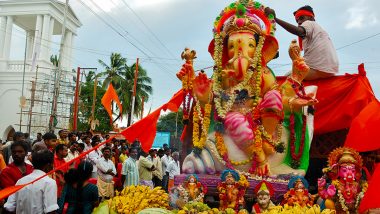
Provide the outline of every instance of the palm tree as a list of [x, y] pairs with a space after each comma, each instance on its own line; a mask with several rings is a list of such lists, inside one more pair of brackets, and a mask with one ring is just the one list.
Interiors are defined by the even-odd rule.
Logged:
[[124, 58], [118, 53], [112, 53], [110, 57], [110, 64], [108, 65], [103, 61], [99, 59], [98, 61], [105, 69], [105, 71], [99, 73], [98, 76], [103, 77], [105, 77], [105, 80], [103, 82], [103, 87], [106, 88], [111, 82], [115, 88], [118, 88], [124, 85], [124, 78], [123, 78], [126, 65], [126, 58]]
[[[128, 127], [131, 122], [132, 96], [134, 83], [134, 79], [136, 64], [129, 66], [126, 63], [126, 58], [124, 58], [118, 53], [112, 53], [110, 57], [110, 64], [108, 65], [101, 60], [97, 60], [105, 69], [105, 71], [98, 74], [98, 76], [106, 77], [102, 84], [104, 88], [108, 86], [111, 82], [112, 83], [118, 95], [123, 107], [122, 114], [128, 114]], [[143, 96], [146, 103], [153, 90], [151, 84], [152, 81], [150, 77], [147, 76], [146, 70], [139, 66], [138, 78], [137, 79], [136, 94], [135, 103], [134, 110], [135, 108], [134, 115], [137, 116], [140, 114], [142, 105], [142, 98]]]
[[[152, 94], [153, 90], [152, 85], [151, 87], [152, 80], [147, 74], [146, 70], [139, 65], [138, 71], [138, 75], [136, 89], [136, 95], [134, 109], [134, 116], [138, 116], [142, 112], [138, 110], [142, 109], [142, 97], [144, 97], [144, 102], [148, 101], [150, 95]], [[131, 121], [132, 98], [134, 82], [135, 71], [136, 67], [136, 62], [131, 66], [126, 66], [124, 74], [126, 75], [124, 77], [126, 81], [126, 84], [124, 88], [117, 92], [121, 94], [123, 102], [123, 113], [128, 114], [128, 126], [130, 125]]]

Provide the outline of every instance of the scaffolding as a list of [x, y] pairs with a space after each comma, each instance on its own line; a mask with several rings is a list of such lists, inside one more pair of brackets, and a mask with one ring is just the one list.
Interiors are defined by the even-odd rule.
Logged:
[[56, 129], [69, 129], [72, 116], [72, 112], [75, 88], [75, 71], [67, 71], [63, 70], [61, 73], [61, 77], [56, 77], [58, 73], [56, 68], [50, 68], [38, 67], [35, 75], [29, 83], [25, 83], [26, 87], [30, 94], [27, 97], [27, 103], [26, 108], [23, 108], [22, 113], [22, 121], [21, 126], [26, 127], [29, 133], [47, 132], [49, 129], [49, 122], [52, 111], [54, 92], [54, 84], [56, 83], [55, 79], [59, 78], [59, 94], [57, 102], [57, 109], [56, 118], [57, 122]]

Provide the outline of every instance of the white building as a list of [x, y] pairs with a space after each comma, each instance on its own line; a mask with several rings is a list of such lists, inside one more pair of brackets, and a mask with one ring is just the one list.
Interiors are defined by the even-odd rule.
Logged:
[[[5, 1], [0, 1], [0, 138], [4, 141], [16, 131], [20, 130], [24, 132], [30, 132], [35, 136], [37, 132], [46, 132], [48, 126], [51, 110], [56, 70], [50, 60], [52, 53], [52, 45], [57, 46], [57, 42], [53, 42], [53, 36], [58, 35], [62, 35], [62, 27], [64, 19], [65, 4], [54, 0], [7, 0]], [[68, 128], [75, 84], [74, 80], [75, 72], [72, 71], [72, 59], [74, 37], [76, 36], [77, 29], [82, 25], [70, 7], [68, 7], [67, 14], [64, 45], [61, 61], [63, 71], [61, 76], [57, 77], [60, 81], [60, 94], [58, 99], [57, 116], [58, 123], [56, 128]], [[16, 30], [15, 25], [24, 31], [26, 43], [25, 48], [26, 60], [15, 60], [10, 58], [11, 54], [11, 45], [17, 45], [12, 42], [12, 31]], [[25, 100], [22, 106], [20, 100]], [[23, 93], [25, 99], [21, 99]], [[23, 74], [25, 70], [25, 73], [23, 82]], [[32, 66], [34, 61], [36, 66]], [[31, 92], [33, 87], [34, 93]]]

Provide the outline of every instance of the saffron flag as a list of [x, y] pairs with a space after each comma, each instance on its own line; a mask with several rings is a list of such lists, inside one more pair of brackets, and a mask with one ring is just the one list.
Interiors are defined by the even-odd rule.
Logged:
[[365, 213], [370, 209], [376, 209], [380, 208], [380, 196], [379, 192], [380, 188], [380, 165], [378, 165], [370, 181], [369, 180], [369, 185], [367, 191], [366, 191], [362, 200], [360, 203], [359, 209], [359, 213]]
[[166, 111], [167, 109], [173, 112], [177, 111], [182, 102], [183, 96], [183, 91], [181, 90], [174, 94], [170, 101], [166, 103], [159, 108], [142, 119], [121, 132], [121, 133], [129, 142], [133, 142], [136, 138], [140, 141], [143, 151], [148, 152], [151, 148], [153, 144], [154, 139], [156, 135], [158, 119], [162, 110]]
[[345, 142], [345, 147], [350, 147], [354, 149], [359, 152], [373, 151], [380, 149], [380, 141], [377, 137], [377, 132], [380, 126], [380, 102], [375, 99], [362, 110], [354, 120], [353, 120]]
[[[314, 130], [314, 134], [317, 135], [332, 132], [350, 127], [353, 120], [368, 104], [375, 99], [376, 99], [368, 79], [367, 79], [363, 64], [360, 64], [358, 70], [358, 74], [347, 74], [340, 76], [336, 76], [324, 79], [320, 79], [311, 81], [303, 81], [305, 86], [315, 85], [318, 86], [316, 97], [318, 99], [319, 103], [315, 105]], [[278, 84], [282, 84], [286, 79], [286, 77], [277, 77]]]
[[122, 106], [120, 102], [119, 98], [116, 92], [111, 83], [108, 86], [107, 90], [101, 100], [101, 102], [105, 109], [109, 115], [111, 124], [113, 123], [112, 114], [113, 116], [112, 107], [112, 101], [116, 102], [116, 103], [118, 106], [120, 114], [121, 116], [122, 110]]

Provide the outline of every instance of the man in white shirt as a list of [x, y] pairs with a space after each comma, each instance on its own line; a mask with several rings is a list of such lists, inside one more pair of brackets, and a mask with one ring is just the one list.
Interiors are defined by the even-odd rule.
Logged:
[[297, 22], [298, 26], [293, 25], [276, 17], [275, 10], [268, 8], [264, 9], [267, 15], [271, 14], [275, 17], [275, 21], [286, 30], [291, 33], [298, 36], [301, 49], [304, 49], [304, 58], [306, 63], [310, 68], [308, 75], [305, 78], [305, 80], [311, 80], [331, 77], [338, 73], [339, 67], [339, 62], [336, 51], [328, 34], [315, 20], [315, 15], [312, 7], [307, 5], [300, 8], [293, 13]]
[[[101, 152], [97, 151], [99, 150], [97, 149], [95, 150], [94, 150], [87, 155], [88, 160], [90, 161], [93, 166], [93, 169], [92, 178], [97, 178], [98, 174], [97, 176], [97, 163], [98, 161], [101, 157]], [[96, 146], [99, 143], [96, 141], [92, 142], [91, 143], [91, 148]]]
[[180, 168], [179, 157], [179, 153], [177, 152], [173, 152], [172, 156], [173, 160], [169, 163], [166, 170], [166, 174], [169, 178], [168, 187], [169, 192], [170, 190], [174, 185], [174, 176], [180, 175]]
[[166, 172], [166, 169], [169, 163], [173, 160], [171, 156], [171, 152], [170, 148], [165, 147], [164, 150], [165, 155], [161, 158], [162, 166], [162, 172], [164, 172], [162, 183], [162, 187], [168, 192], [168, 181], [169, 179], [165, 172]]
[[[64, 158], [66, 162], [68, 162], [74, 159], [79, 156], [78, 147], [78, 143], [77, 141], [73, 141], [71, 142], [70, 143], [70, 147], [68, 153], [68, 155]], [[70, 165], [70, 168], [74, 168], [75, 166], [75, 161], [74, 163]]]
[[91, 137], [90, 136], [86, 136], [84, 141], [85, 147], [84, 152], [85, 152], [91, 149], [92, 147]]
[[[54, 180], [47, 176], [46, 176], [32, 184], [27, 185], [17, 192], [9, 196], [9, 197], [4, 207], [7, 211], [12, 212], [17, 214], [32, 213], [54, 213], [59, 208], [57, 202], [57, 186], [55, 180]], [[48, 172], [53, 169], [54, 156], [53, 153], [47, 150], [41, 150], [32, 154], [32, 162], [34, 167], [34, 171], [30, 174], [22, 178], [17, 181], [16, 185], [20, 185], [28, 183], [44, 175]]]
[[111, 160], [111, 148], [109, 147], [105, 147], [102, 149], [103, 157], [98, 160], [97, 165], [97, 169], [98, 177], [97, 184], [99, 192], [99, 197], [103, 198], [104, 199], [108, 199], [114, 196], [114, 186], [113, 177], [117, 174], [116, 169], [114, 164]]

